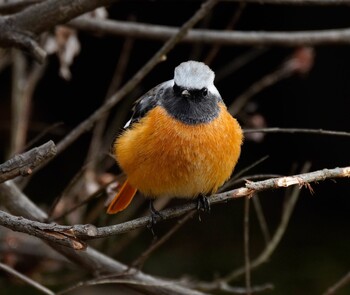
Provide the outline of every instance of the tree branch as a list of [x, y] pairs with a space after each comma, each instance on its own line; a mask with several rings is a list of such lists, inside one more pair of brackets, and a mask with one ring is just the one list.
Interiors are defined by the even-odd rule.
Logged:
[[[38, 44], [36, 40], [36, 36], [41, 33], [50, 29], [56, 25], [64, 23], [80, 15], [93, 10], [98, 7], [109, 5], [116, 0], [47, 0], [33, 5], [22, 11], [7, 17], [0, 17], [0, 30], [3, 34], [0, 34], [0, 46], [5, 47], [12, 47], [12, 46], [26, 50], [33, 55], [37, 61], [41, 62], [45, 61], [46, 53]], [[40, 16], [40, 21], [38, 21], [38, 16]]]
[[0, 269], [23, 281], [32, 286], [38, 290], [42, 292], [41, 293], [50, 295], [54, 295], [56, 294], [44, 286], [35, 281], [28, 277], [20, 273], [7, 265], [0, 262]]
[[313, 134], [325, 135], [338, 136], [350, 137], [350, 133], [349, 132], [341, 131], [335, 131], [319, 129], [313, 129], [293, 128], [286, 128], [272, 127], [270, 128], [263, 128], [249, 129], [245, 129], [244, 132], [245, 134], [252, 133], [260, 133], [258, 132], [265, 133], [287, 133], [296, 134], [300, 133]]
[[53, 141], [48, 141], [48, 142], [38, 147], [32, 149], [22, 154], [16, 155], [11, 159], [0, 165], [0, 183], [14, 178], [18, 176], [26, 176], [32, 174], [33, 170], [52, 158], [56, 155], [56, 147]]
[[[119, 224], [102, 227], [97, 227], [88, 224], [80, 225], [65, 226], [53, 224], [48, 224], [34, 221], [20, 217], [11, 216], [10, 214], [0, 211], [0, 224], [14, 230], [30, 234], [66, 246], [72, 244], [71, 240], [79, 242], [82, 240], [96, 239], [125, 233], [138, 228], [147, 226], [151, 221], [151, 217], [147, 216], [139, 218]], [[310, 183], [322, 181], [328, 179], [350, 177], [350, 166], [342, 168], [326, 169], [291, 176], [281, 177], [255, 182], [248, 181], [244, 187], [239, 188], [226, 192], [214, 195], [208, 199], [211, 205], [224, 202], [242, 197], [251, 197], [253, 194], [270, 189], [283, 188], [296, 184], [300, 187], [305, 186], [311, 190]], [[159, 211], [162, 217], [162, 221], [175, 218], [197, 208], [195, 202], [191, 202], [183, 205]]]
[[336, 283], [327, 290], [323, 295], [332, 295], [336, 294], [336, 292], [347, 284], [349, 284], [350, 282], [350, 272], [349, 272]]
[[[323, 6], [344, 5], [350, 5], [350, 1], [348, 0], [243, 0], [244, 3], [251, 3], [264, 4], [285, 5], [295, 5], [306, 6], [310, 5], [315, 6]], [[224, 0], [222, 1], [233, 2], [242, 2], [242, 0]]]
[[[266, 32], [244, 31], [230, 31], [199, 29], [191, 29], [182, 41], [185, 42], [195, 43], [197, 42], [209, 44], [239, 46], [278, 46], [289, 47], [306, 46], [344, 44], [350, 44], [350, 28], [343, 29], [317, 30], [312, 31], [292, 32]], [[118, 36], [126, 36], [136, 38], [159, 40], [166, 40], [177, 33], [178, 28], [174, 27], [159, 25], [155, 25], [143, 23], [136, 23], [124, 21], [108, 20], [95, 19], [84, 17], [80, 17], [69, 22], [68, 25], [80, 30], [101, 34], [106, 34]]]
[[32, 5], [44, 1], [42, 0], [20, 0], [16, 1], [8, 2], [0, 4], [0, 14], [9, 14], [17, 12]]

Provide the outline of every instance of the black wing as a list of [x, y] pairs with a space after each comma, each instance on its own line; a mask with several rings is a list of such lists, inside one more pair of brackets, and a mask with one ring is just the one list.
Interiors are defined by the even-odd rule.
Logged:
[[156, 86], [150, 90], [138, 99], [134, 104], [133, 109], [133, 113], [130, 120], [128, 121], [124, 127], [124, 129], [126, 129], [130, 127], [133, 123], [137, 122], [143, 117], [151, 110], [157, 106], [160, 102], [160, 98], [164, 92], [165, 88], [169, 85], [169, 81], [166, 81]]

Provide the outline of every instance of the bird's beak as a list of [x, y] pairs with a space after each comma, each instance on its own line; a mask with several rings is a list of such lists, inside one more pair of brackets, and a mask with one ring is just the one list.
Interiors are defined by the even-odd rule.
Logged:
[[182, 96], [186, 97], [190, 97], [191, 95], [189, 91], [185, 89], [185, 91], [184, 89], [181, 93]]

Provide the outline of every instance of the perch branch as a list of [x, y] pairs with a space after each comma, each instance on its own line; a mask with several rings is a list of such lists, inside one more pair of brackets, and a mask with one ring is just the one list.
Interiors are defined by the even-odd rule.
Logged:
[[[105, 274], [123, 274], [127, 271], [128, 267], [117, 261], [95, 250], [91, 247], [87, 247], [85, 251], [77, 251], [65, 246], [51, 242], [47, 243], [54, 249], [72, 262], [78, 265], [96, 276], [102, 273]], [[201, 292], [195, 291], [176, 283], [158, 278], [155, 278], [140, 271], [138, 272], [129, 274], [128, 276], [124, 276], [125, 280], [130, 281], [131, 283], [130, 287], [140, 291], [144, 294], [175, 295], [205, 295]], [[14, 213], [20, 215], [36, 220], [42, 220], [47, 218], [47, 215], [39, 208], [35, 204], [31, 203], [25, 195], [10, 181], [0, 184], [0, 203], [10, 210]], [[138, 285], [134, 284], [135, 281], [139, 283]], [[15, 204], [16, 206], [10, 205]]]
[[56, 147], [53, 141], [48, 141], [48, 142], [38, 147], [36, 147], [24, 153], [15, 156], [11, 159], [0, 165], [0, 183], [14, 178], [20, 175], [23, 176], [30, 175], [36, 167], [40, 166], [48, 160], [54, 157], [56, 153]]
[[[203, 43], [219, 45], [244, 46], [278, 46], [289, 47], [327, 45], [350, 44], [350, 28], [342, 28], [337, 29], [292, 32], [246, 31], [231, 31], [200, 29], [193, 29], [180, 41], [192, 43]], [[76, 29], [100, 34], [101, 35], [106, 34], [118, 36], [158, 40], [166, 40], [172, 37], [178, 32], [178, 28], [168, 26], [143, 23], [135, 23], [126, 21], [106, 20], [94, 19], [82, 16], [69, 22], [68, 25]]]
[[[19, 217], [12, 216], [5, 212], [1, 212], [0, 217], [0, 224], [10, 228], [16, 231], [21, 231], [29, 234], [42, 235], [45, 239], [54, 241], [68, 246], [72, 241], [67, 241], [73, 237], [76, 241], [100, 238], [121, 234], [149, 225], [152, 219], [148, 216], [142, 217], [119, 224], [102, 227], [97, 227], [88, 224], [82, 225], [77, 225], [65, 226], [53, 224], [48, 224], [34, 221]], [[245, 197], [251, 197], [253, 194], [271, 189], [284, 188], [296, 184], [300, 187], [304, 186], [311, 188], [309, 183], [322, 181], [328, 179], [350, 177], [350, 165], [349, 167], [329, 169], [325, 169], [312, 172], [254, 182], [247, 182], [245, 187], [238, 188], [230, 191], [214, 195], [209, 198], [210, 204], [222, 203], [236, 198]], [[170, 208], [160, 211], [163, 220], [173, 219], [197, 208], [195, 202], [191, 202], [180, 206]], [[61, 234], [63, 235], [58, 242], [54, 234]], [[66, 241], [63, 239], [69, 239]]]

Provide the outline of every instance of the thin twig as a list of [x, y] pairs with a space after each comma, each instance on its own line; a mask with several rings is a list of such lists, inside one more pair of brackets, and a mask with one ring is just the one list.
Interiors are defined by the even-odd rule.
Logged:
[[251, 273], [249, 247], [249, 209], [250, 201], [249, 197], [245, 197], [244, 208], [244, 220], [243, 224], [244, 232], [244, 255], [245, 275], [245, 281], [246, 293], [247, 295], [251, 295]]
[[164, 60], [164, 58], [177, 43], [184, 38], [190, 28], [191, 28], [211, 10], [218, 0], [207, 0], [201, 7], [179, 30], [176, 30], [176, 32], [155, 54], [120, 90], [109, 98], [105, 104], [98, 109], [87, 119], [82, 122], [63, 139], [58, 145], [58, 153], [62, 152], [66, 148], [78, 138], [82, 134], [90, 130], [95, 122], [103, 117], [107, 111], [108, 111], [116, 104], [127, 94], [136, 87], [137, 84], [159, 63]]
[[[97, 164], [101, 158], [101, 153], [103, 142], [103, 135], [106, 125], [109, 113], [109, 111], [106, 111], [104, 118], [100, 119], [94, 127], [87, 157], [86, 162], [89, 163], [86, 170], [85, 175], [90, 181], [94, 181], [94, 174], [97, 170], [95, 169]], [[126, 38], [123, 45], [119, 59], [105, 98], [105, 101], [115, 93], [121, 85], [124, 74], [128, 64], [131, 52], [132, 47], [134, 43], [134, 38]]]
[[[185, 38], [181, 42], [198, 43], [218, 44], [230, 46], [276, 46], [291, 47], [306, 46], [350, 44], [350, 28], [341, 29], [335, 29], [294, 32], [278, 32], [238, 31], [208, 30], [210, 29], [192, 29]], [[124, 21], [94, 19], [85, 17], [80, 17], [69, 22], [68, 25], [76, 29], [100, 34], [101, 35], [105, 34], [117, 36], [129, 36], [136, 38], [159, 40], [165, 40], [173, 36], [177, 33], [178, 28], [169, 26], [148, 24], [144, 23], [135, 23]]]
[[350, 272], [348, 272], [345, 276], [341, 278], [338, 282], [329, 288], [328, 289], [323, 295], [332, 295], [336, 294], [337, 291], [342, 288], [346, 285], [350, 283]]
[[25, 144], [27, 132], [27, 125], [28, 119], [27, 119], [29, 103], [24, 93], [24, 86], [26, 82], [26, 73], [27, 63], [26, 59], [24, 55], [21, 51], [14, 49], [12, 52], [13, 67], [12, 78], [12, 87], [11, 100], [12, 98], [11, 111], [12, 114], [11, 119], [11, 137], [10, 156], [20, 152], [23, 148]]
[[[232, 15], [231, 19], [225, 28], [226, 31], [232, 31], [235, 26], [239, 20], [246, 6], [247, 5], [243, 2], [240, 2], [238, 7], [234, 14]], [[221, 48], [221, 46], [219, 45], [214, 45], [209, 52], [204, 60], [204, 63], [208, 65], [210, 65], [213, 61], [216, 56], [219, 52]]]
[[[184, 279], [186, 280], [181, 280], [180, 283], [184, 283], [185, 284], [189, 287], [201, 290], [205, 292], [214, 292], [216, 291], [223, 292], [223, 294], [241, 294], [246, 295], [247, 293], [247, 289], [243, 287], [232, 286], [230, 285], [226, 282], [218, 280], [215, 280], [211, 282], [205, 282], [199, 281], [201, 282], [193, 281], [188, 281], [188, 279]], [[252, 294], [262, 293], [268, 291], [270, 291], [274, 289], [273, 285], [269, 283], [257, 286], [251, 286], [250, 290]]]
[[[300, 193], [300, 189], [297, 187], [295, 187], [292, 192], [290, 198], [288, 198], [283, 209], [281, 221], [269, 243], [260, 254], [258, 257], [251, 261], [250, 265], [251, 269], [255, 269], [263, 263], [267, 261], [274, 251], [278, 245], [282, 238], [285, 232], [294, 209], [296, 203], [299, 197]], [[233, 271], [227, 275], [222, 279], [224, 282], [228, 282], [244, 274], [245, 272], [245, 268], [244, 266]], [[310, 167], [310, 163], [306, 163], [302, 169], [302, 172], [308, 171]], [[315, 173], [313, 172], [309, 173], [299, 174], [301, 175], [309, 175]], [[299, 185], [304, 183], [301, 177]], [[298, 175], [294, 177], [298, 180]]]
[[253, 48], [249, 50], [248, 50], [239, 56], [221, 66], [216, 72], [215, 79], [217, 82], [222, 80], [240, 69], [252, 61], [265, 53], [268, 49], [263, 47], [259, 47], [257, 48]]
[[258, 132], [265, 133], [283, 133], [298, 134], [302, 133], [311, 134], [325, 135], [338, 136], [350, 137], [350, 132], [340, 131], [335, 131], [319, 129], [314, 129], [294, 128], [286, 128], [273, 127], [269, 128], [265, 128], [249, 129], [245, 129], [242, 131], [246, 134], [251, 133], [260, 133]]
[[277, 83], [279, 81], [289, 77], [293, 74], [293, 70], [288, 67], [282, 66], [270, 73], [264, 76], [259, 80], [254, 83], [245, 91], [235, 99], [228, 109], [231, 114], [234, 115], [238, 114], [244, 107], [251, 98], [266, 88]]
[[259, 225], [265, 241], [265, 243], [267, 246], [270, 240], [271, 240], [271, 236], [268, 228], [265, 216], [263, 212], [260, 200], [258, 196], [254, 196], [256, 197], [252, 198], [253, 203], [254, 207], [257, 216], [258, 222], [259, 220]]
[[7, 265], [0, 262], [0, 269], [1, 269], [6, 272], [19, 279], [24, 282], [40, 291], [41, 293], [51, 295], [55, 295], [55, 293], [49, 289], [35, 281], [28, 277], [24, 275], [12, 268]]
[[176, 222], [175, 226], [174, 226], [164, 235], [160, 238], [155, 240], [148, 249], [141, 254], [137, 259], [132, 262], [131, 266], [134, 268], [140, 269], [144, 265], [145, 261], [149, 258], [151, 254], [161, 246], [178, 230], [196, 213], [195, 211], [191, 211], [186, 214], [186, 215]]
[[56, 153], [56, 147], [53, 141], [48, 141], [48, 142], [38, 147], [32, 149], [22, 154], [17, 155], [12, 158], [4, 163], [0, 165], [0, 183], [14, 178], [18, 176], [26, 176], [32, 174], [34, 169], [36, 169], [45, 163], [50, 159], [54, 157]]
[[[315, 6], [327, 6], [350, 5], [350, 1], [348, 0], [244, 0], [244, 2], [249, 3], [265, 4], [284, 5], [289, 5], [308, 6], [310, 5]], [[243, 0], [224, 0], [222, 1], [233, 2], [240, 2]]]

